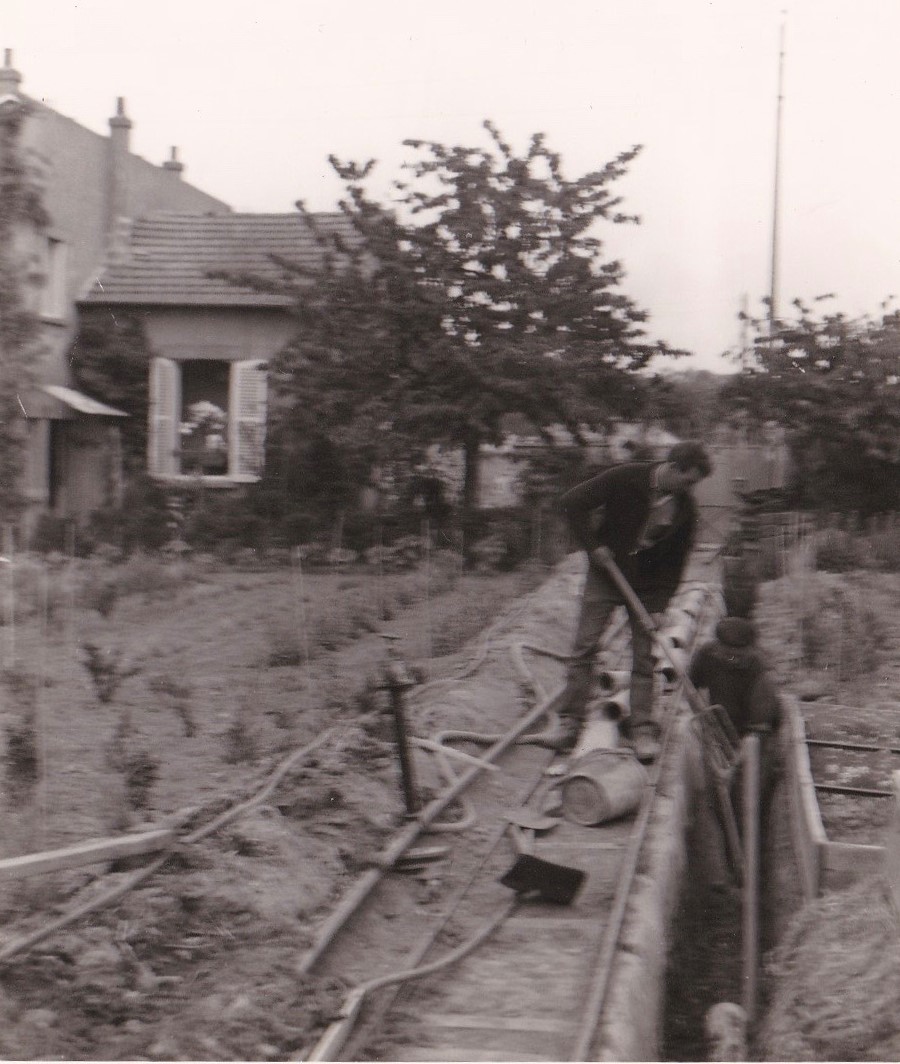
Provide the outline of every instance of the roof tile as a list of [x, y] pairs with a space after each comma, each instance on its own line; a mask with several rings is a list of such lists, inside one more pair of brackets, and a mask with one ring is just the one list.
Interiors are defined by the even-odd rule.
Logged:
[[[185, 214], [162, 212], [132, 221], [122, 243], [110, 257], [80, 302], [90, 304], [265, 306], [285, 306], [290, 299], [232, 283], [224, 278], [213, 276], [216, 271], [245, 272], [276, 280], [282, 273], [271, 258], [272, 254], [307, 267], [315, 266], [322, 254], [306, 220], [301, 214]], [[353, 227], [342, 213], [315, 214], [315, 222], [322, 232], [337, 232], [350, 239]]]

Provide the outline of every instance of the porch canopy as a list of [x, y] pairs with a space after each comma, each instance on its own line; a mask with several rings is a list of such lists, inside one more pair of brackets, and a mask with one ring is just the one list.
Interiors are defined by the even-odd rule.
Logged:
[[77, 390], [61, 385], [43, 385], [27, 392], [21, 399], [23, 412], [28, 419], [71, 420], [81, 415], [111, 418], [124, 418], [130, 416], [125, 412], [103, 403]]

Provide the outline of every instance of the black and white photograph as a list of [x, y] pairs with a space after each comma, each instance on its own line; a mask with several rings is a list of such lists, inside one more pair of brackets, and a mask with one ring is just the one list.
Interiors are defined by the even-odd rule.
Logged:
[[0, 0], [0, 1061], [900, 1061], [900, 3], [883, 0]]

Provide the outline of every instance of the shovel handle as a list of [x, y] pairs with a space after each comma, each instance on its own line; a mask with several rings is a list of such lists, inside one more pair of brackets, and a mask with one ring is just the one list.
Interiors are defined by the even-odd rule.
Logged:
[[599, 565], [613, 581], [622, 595], [627, 606], [644, 629], [664, 653], [682, 683], [685, 695], [693, 711], [700, 712], [706, 708], [706, 704], [667, 641], [661, 634], [653, 619], [630, 585], [608, 549], [600, 546], [590, 553], [592, 563]]
[[[643, 605], [614, 560], [608, 548], [600, 547], [591, 553], [591, 560], [602, 567], [617, 586], [627, 605], [642, 626], [664, 652], [682, 683], [685, 695], [694, 713], [706, 711], [706, 704], [666, 641], [661, 635], [651, 616]], [[727, 847], [735, 876], [739, 884], [742, 880], [743, 864], [739, 831], [729, 793], [724, 781], [712, 773], [714, 788], [721, 817]]]

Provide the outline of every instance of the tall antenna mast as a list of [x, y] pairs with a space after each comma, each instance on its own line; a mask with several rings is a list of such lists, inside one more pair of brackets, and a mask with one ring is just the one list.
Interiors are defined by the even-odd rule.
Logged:
[[779, 51], [775, 150], [773, 197], [770, 286], [769, 301], [769, 333], [770, 339], [774, 336], [775, 324], [778, 314], [777, 298], [778, 294], [779, 225], [781, 152], [783, 98], [783, 91], [785, 24], [782, 19], [779, 36]]

